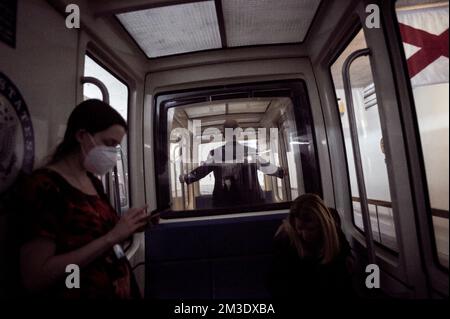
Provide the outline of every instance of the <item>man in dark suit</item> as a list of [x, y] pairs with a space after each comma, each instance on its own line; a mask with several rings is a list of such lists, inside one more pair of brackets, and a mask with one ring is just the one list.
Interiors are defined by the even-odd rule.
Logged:
[[[241, 144], [237, 142], [235, 134], [233, 134], [233, 139], [228, 140], [224, 145], [213, 150], [209, 154], [207, 160], [198, 167], [187, 174], [179, 175], [180, 182], [190, 184], [203, 178], [213, 171], [215, 182], [213, 193], [213, 203], [214, 207], [222, 207], [240, 205], [249, 205], [257, 203], [264, 203], [266, 197], [259, 184], [257, 170], [261, 170], [264, 174], [280, 178], [284, 178], [284, 170], [266, 161], [256, 154], [256, 150]], [[238, 123], [233, 120], [227, 120], [224, 125], [225, 129], [234, 129], [239, 128]]]

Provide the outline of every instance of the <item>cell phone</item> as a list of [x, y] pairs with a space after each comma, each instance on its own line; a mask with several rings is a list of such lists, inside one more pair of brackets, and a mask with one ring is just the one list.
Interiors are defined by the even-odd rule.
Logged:
[[165, 206], [167, 207], [159, 208], [158, 208], [152, 211], [149, 216], [148, 219], [151, 224], [155, 224], [159, 223], [159, 220], [162, 214], [169, 210], [170, 210], [170, 206]]
[[151, 215], [159, 213], [158, 214], [164, 213], [170, 210], [172, 208], [169, 206], [165, 206], [161, 208], [157, 208], [153, 210], [150, 214]]
[[148, 215], [148, 220], [152, 221], [156, 219], [159, 219], [160, 217], [160, 212], [151, 212], [149, 216]]

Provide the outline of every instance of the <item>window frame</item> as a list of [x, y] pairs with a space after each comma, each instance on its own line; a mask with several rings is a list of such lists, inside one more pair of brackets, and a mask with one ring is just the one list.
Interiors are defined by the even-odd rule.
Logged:
[[431, 247], [432, 263], [438, 270], [448, 275], [450, 272], [450, 268], [445, 266], [440, 262], [436, 240], [433, 218], [433, 209], [431, 205], [429, 190], [428, 179], [426, 172], [425, 159], [423, 149], [418, 116], [416, 110], [416, 102], [414, 96], [412, 84], [409, 75], [407, 60], [402, 37], [399, 26], [398, 15], [396, 5], [397, 0], [391, 0], [389, 4], [390, 9], [393, 20], [396, 41], [399, 48], [402, 65], [403, 74], [405, 79], [408, 98], [411, 108], [411, 121], [414, 127], [414, 138], [416, 142], [415, 146], [418, 154], [417, 158], [420, 168], [420, 174], [422, 181], [422, 195], [425, 203], [426, 215], [423, 217], [426, 221], [426, 226], [429, 237]]
[[[351, 211], [351, 221], [353, 228], [365, 239], [365, 230], [356, 225], [355, 220], [355, 212], [351, 190], [349, 162], [347, 155], [347, 151], [341, 117], [335, 85], [332, 74], [331, 68], [354, 39], [355, 39], [359, 32], [364, 31], [363, 26], [359, 20], [353, 27], [349, 35], [336, 52], [333, 57], [328, 63], [327, 70], [333, 90], [333, 94], [335, 102], [335, 109], [339, 114], [339, 134], [343, 142], [343, 145], [345, 149], [345, 162], [348, 188], [350, 191], [348, 194], [348, 199], [350, 203]], [[373, 242], [376, 248], [380, 249], [396, 259], [400, 258], [400, 247], [398, 246], [398, 252], [380, 242], [373, 235]], [[397, 246], [399, 238], [398, 227], [393, 217], [393, 222], [395, 230]], [[391, 207], [393, 214], [395, 213], [393, 207]], [[374, 252], [378, 255], [377, 251]]]
[[[127, 154], [126, 165], [122, 162], [123, 168], [126, 168], [128, 172], [128, 178], [125, 184], [128, 190], [128, 207], [132, 207], [132, 192], [131, 188], [130, 175], [131, 169], [129, 157], [130, 152], [130, 133], [129, 135], [130, 128], [128, 125], [128, 115], [130, 114], [131, 98], [131, 90], [130, 85], [126, 82], [124, 78], [117, 73], [113, 68], [108, 66], [109, 64], [101, 60], [97, 55], [91, 48], [87, 48], [84, 53], [83, 70], [83, 76], [87, 76], [84, 73], [86, 63], [85, 59], [86, 55], [121, 83], [125, 85], [127, 93], [127, 117], [126, 121], [128, 128], [126, 135], [126, 150]], [[109, 199], [111, 197], [109, 191], [109, 185], [107, 190], [105, 188], [105, 192]], [[122, 210], [122, 206], [117, 208], [121, 211], [116, 212], [119, 214]], [[82, 93], [84, 90], [84, 85], [81, 85]], [[118, 200], [120, 206], [120, 197]], [[120, 195], [120, 188], [119, 193]]]
[[[312, 184], [309, 189], [305, 184], [305, 191], [315, 192], [322, 197], [323, 192], [315, 125], [306, 83], [303, 79], [272, 81], [208, 87], [204, 88], [157, 93], [154, 97], [154, 114], [153, 118], [154, 124], [153, 130], [154, 138], [153, 142], [155, 151], [153, 157], [155, 164], [155, 178], [157, 210], [163, 211], [161, 217], [165, 219], [179, 218], [198, 217], [232, 214], [247, 212], [261, 212], [288, 209], [293, 201], [244, 206], [173, 211], [170, 208], [170, 179], [168, 171], [167, 149], [169, 144], [167, 138], [167, 112], [169, 108], [203, 102], [243, 97], [288, 97], [292, 100], [295, 110], [297, 129], [302, 122], [299, 112], [307, 112], [308, 122], [305, 127], [307, 133], [313, 141], [313, 159], [309, 160], [315, 169], [316, 175], [311, 177]], [[275, 94], [270, 94], [271, 90]], [[207, 96], [211, 97], [208, 101]]]

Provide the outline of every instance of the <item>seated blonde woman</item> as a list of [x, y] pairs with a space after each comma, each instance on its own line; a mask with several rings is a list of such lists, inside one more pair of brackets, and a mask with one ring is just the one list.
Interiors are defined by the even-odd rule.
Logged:
[[351, 257], [350, 247], [338, 225], [336, 218], [320, 197], [314, 194], [305, 194], [295, 199], [291, 207], [290, 212], [277, 231], [274, 240], [274, 257], [270, 277], [270, 290], [274, 298], [317, 298], [321, 297], [338, 298], [353, 296], [350, 272], [347, 266]]

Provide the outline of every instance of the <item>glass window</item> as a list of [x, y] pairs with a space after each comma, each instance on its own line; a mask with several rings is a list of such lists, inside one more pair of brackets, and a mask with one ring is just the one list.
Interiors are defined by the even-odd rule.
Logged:
[[[383, 145], [383, 140], [377, 103], [376, 91], [373, 82], [369, 57], [363, 56], [353, 61], [350, 67], [349, 75], [351, 83], [356, 127], [364, 178], [365, 191], [366, 191], [373, 238], [378, 243], [394, 251], [398, 251], [389, 185]], [[355, 37], [331, 67], [331, 71], [336, 91], [337, 101], [345, 143], [348, 165], [353, 208], [353, 218], [354, 224], [359, 230], [364, 231], [361, 209], [361, 199], [359, 193], [350, 125], [342, 74], [342, 66], [349, 55], [356, 51], [367, 47], [363, 29]]]
[[[128, 90], [127, 86], [114, 75], [90, 57], [91, 56], [85, 55], [85, 61], [84, 76], [97, 78], [105, 85], [109, 93], [110, 105], [114, 108], [127, 120], [128, 106]], [[83, 91], [84, 99], [89, 99], [93, 98], [102, 99], [101, 93], [97, 86], [90, 84], [85, 84]]]
[[447, 268], [449, 264], [449, 147], [449, 69], [448, 46], [449, 11], [448, 1], [419, 1], [413, 6], [407, 6], [405, 1], [398, 1], [396, 7], [397, 17], [405, 51], [414, 99], [422, 149], [428, 188], [437, 254], [441, 264]]
[[[168, 158], [167, 174], [159, 174], [159, 185], [169, 184], [170, 196], [167, 200], [172, 211], [196, 211], [207, 214], [217, 209], [221, 213], [230, 208], [238, 207], [240, 212], [248, 210], [269, 209], [260, 206], [281, 204], [280, 208], [287, 208], [291, 200], [307, 191], [321, 194], [321, 190], [316, 187], [320, 182], [320, 176], [316, 162], [311, 119], [309, 113], [309, 105], [299, 105], [297, 109], [308, 108], [301, 122], [296, 121], [296, 107], [290, 97], [266, 97], [262, 98], [234, 99], [222, 101], [214, 101], [167, 107], [164, 115], [164, 141], [167, 146], [168, 155], [159, 154], [159, 158]], [[173, 102], [162, 102], [159, 106], [173, 105]], [[160, 187], [160, 198], [164, 195], [163, 188]], [[308, 170], [308, 176], [303, 176], [304, 170]]]
[[[128, 90], [127, 86], [110, 72], [91, 58], [90, 56], [86, 55], [85, 60], [84, 76], [89, 77], [93, 77], [101, 81], [106, 87], [109, 94], [110, 105], [120, 113], [125, 120], [127, 120], [128, 106]], [[113, 187], [118, 189], [119, 194], [119, 198], [118, 202], [121, 208], [125, 209], [129, 208], [128, 168], [127, 157], [128, 148], [127, 145], [127, 139], [125, 136], [122, 141], [120, 155], [117, 164], [117, 173], [119, 185], [113, 185]], [[95, 85], [86, 82], [83, 87], [83, 92], [84, 100], [91, 99], [103, 99], [100, 89]], [[112, 176], [113, 184], [115, 179], [113, 172]], [[110, 193], [109, 196], [115, 196]]]

